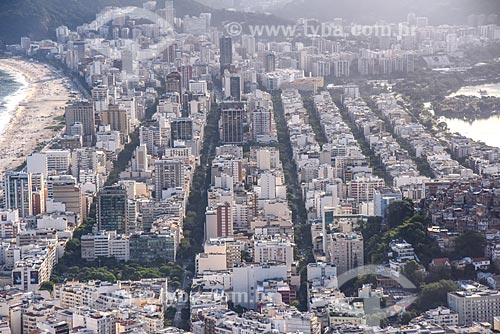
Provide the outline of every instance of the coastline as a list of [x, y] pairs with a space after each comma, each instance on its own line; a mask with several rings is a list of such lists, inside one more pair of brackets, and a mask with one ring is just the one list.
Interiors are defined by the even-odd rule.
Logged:
[[0, 136], [1, 136], [15, 112], [16, 109], [21, 102], [26, 99], [31, 88], [29, 83], [25, 76], [21, 73], [10, 68], [3, 67], [2, 68], [0, 64], [0, 70], [5, 73], [14, 78], [13, 79], [19, 86], [16, 91], [5, 97], [2, 105], [6, 110], [0, 114]]
[[7, 125], [0, 132], [0, 173], [19, 166], [23, 164], [27, 156], [41, 146], [46, 144], [58, 135], [60, 131], [55, 131], [52, 127], [61, 123], [59, 117], [64, 116], [66, 103], [71, 99], [70, 95], [71, 91], [65, 83], [66, 78], [54, 69], [44, 64], [27, 61], [27, 60], [9, 58], [0, 60], [0, 69], [13, 73], [17, 73], [25, 78], [27, 85], [23, 88], [23, 100], [19, 99], [11, 115]]

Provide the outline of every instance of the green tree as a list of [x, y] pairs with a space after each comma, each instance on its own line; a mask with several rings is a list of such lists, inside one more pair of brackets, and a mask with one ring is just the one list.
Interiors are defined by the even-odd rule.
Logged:
[[416, 309], [420, 312], [424, 312], [431, 309], [448, 304], [447, 303], [447, 294], [450, 292], [456, 291], [458, 288], [454, 282], [450, 280], [443, 280], [436, 282], [422, 285], [421, 291], [416, 301], [415, 305]]
[[175, 307], [169, 307], [165, 310], [165, 314], [164, 318], [165, 322], [164, 324], [167, 328], [168, 327], [173, 325], [173, 321], [175, 317], [177, 310]]
[[409, 261], [409, 262], [405, 264], [403, 271], [403, 275], [411, 281], [416, 287], [420, 287], [421, 285], [424, 281], [424, 276], [420, 265], [415, 261]]
[[54, 288], [54, 283], [50, 281], [45, 281], [41, 283], [40, 286], [39, 290], [48, 291], [51, 293], [53, 292]]
[[407, 220], [414, 216], [415, 212], [413, 203], [409, 200], [400, 201], [394, 202], [389, 205], [386, 210], [386, 220], [389, 227], [393, 228], [397, 227], [401, 225]]
[[469, 257], [473, 258], [478, 257], [484, 257], [484, 249], [486, 245], [486, 240], [483, 234], [478, 232], [471, 231], [467, 231], [455, 238], [455, 250], [454, 254], [458, 257], [462, 258], [465, 257]]
[[362, 233], [364, 240], [368, 240], [373, 237], [380, 234], [382, 230], [383, 226], [382, 225], [382, 218], [378, 217], [369, 217], [366, 221], [362, 221], [359, 228], [361, 233]]
[[418, 316], [419, 315], [415, 312], [411, 312], [411, 311], [409, 312], [405, 312], [401, 315], [400, 319], [400, 323], [403, 325], [408, 325], [410, 322], [412, 320]]

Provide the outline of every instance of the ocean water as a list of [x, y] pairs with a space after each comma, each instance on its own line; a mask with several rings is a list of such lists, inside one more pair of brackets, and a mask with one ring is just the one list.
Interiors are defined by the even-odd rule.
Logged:
[[26, 97], [28, 93], [29, 85], [27, 80], [22, 74], [2, 68], [0, 64], [0, 134], [3, 133], [13, 115], [16, 108]]

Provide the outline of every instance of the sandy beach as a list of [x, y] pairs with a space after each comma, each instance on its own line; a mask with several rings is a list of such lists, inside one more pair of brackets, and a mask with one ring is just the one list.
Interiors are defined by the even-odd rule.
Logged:
[[54, 69], [46, 65], [18, 59], [0, 59], [0, 69], [17, 72], [23, 75], [29, 84], [25, 98], [15, 109], [8, 125], [0, 136], [0, 174], [8, 169], [15, 168], [22, 164], [28, 155], [41, 145], [49, 142], [55, 137], [59, 135], [60, 131], [55, 131], [53, 127], [62, 123], [60, 117], [64, 115], [64, 108], [70, 97], [71, 87], [67, 79]]

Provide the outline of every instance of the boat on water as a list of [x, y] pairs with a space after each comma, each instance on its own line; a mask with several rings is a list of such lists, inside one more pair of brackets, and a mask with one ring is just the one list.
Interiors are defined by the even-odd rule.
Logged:
[[479, 90], [479, 94], [482, 96], [487, 96], [488, 95], [488, 91], [486, 90]]

